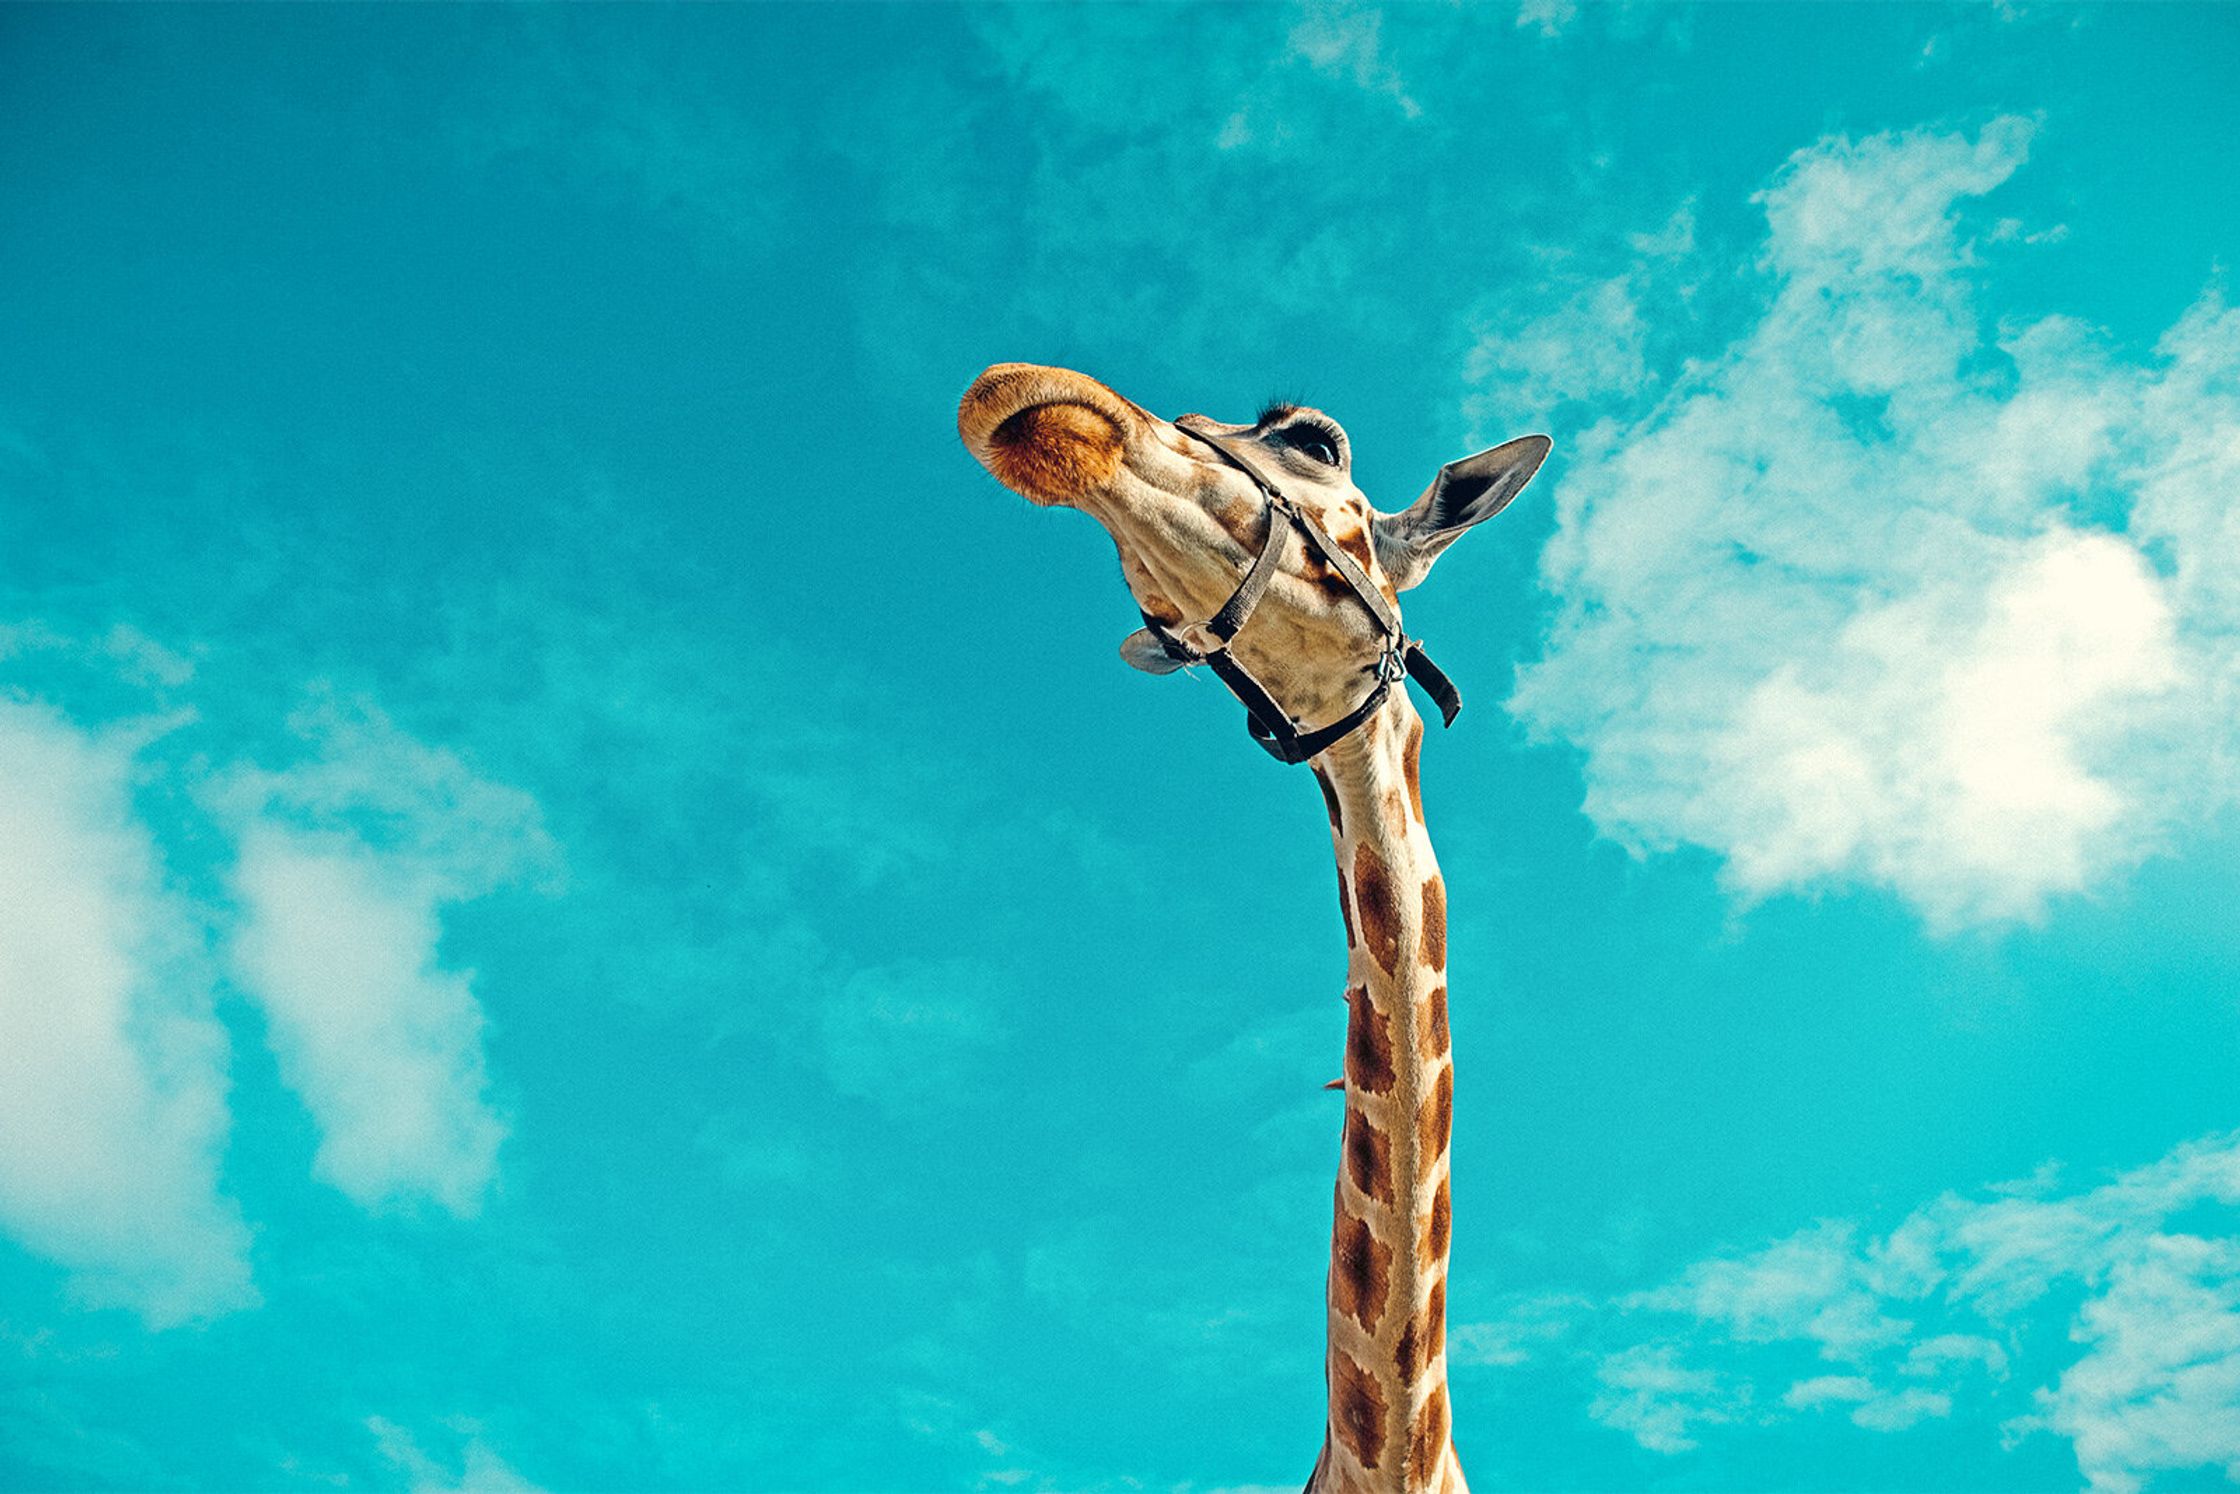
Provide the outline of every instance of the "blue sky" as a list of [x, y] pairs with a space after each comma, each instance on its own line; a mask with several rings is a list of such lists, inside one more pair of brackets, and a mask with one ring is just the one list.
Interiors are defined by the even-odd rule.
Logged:
[[1532, 429], [1558, 439], [1545, 474], [1408, 604], [1473, 707], [1426, 751], [1425, 802], [1450, 884], [1458, 1091], [1451, 1347], [1457, 1446], [1480, 1489], [2210, 1489], [2240, 1478], [2240, 583], [2240, 323], [2226, 277], [2240, 233], [2240, 13], [2228, 7], [1617, 7], [1528, 0], [1519, 8], [4, 9], [0, 31], [0, 1485], [47, 1488], [1233, 1489], [1298, 1486], [1314, 1459], [1343, 962], [1321, 809], [1305, 775], [1272, 767], [1213, 683], [1135, 675], [1112, 652], [1135, 618], [1095, 526], [1006, 495], [957, 446], [954, 399], [990, 361], [1065, 363], [1166, 414], [1311, 399], [1349, 427], [1365, 492], [1398, 508], [1451, 456]]

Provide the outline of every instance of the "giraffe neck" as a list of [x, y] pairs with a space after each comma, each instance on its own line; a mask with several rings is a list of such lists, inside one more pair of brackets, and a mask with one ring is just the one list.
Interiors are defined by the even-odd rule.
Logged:
[[1445, 1352], [1445, 1292], [1451, 1220], [1448, 1169], [1453, 1083], [1447, 1021], [1445, 892], [1422, 816], [1417, 760], [1424, 726], [1401, 691], [1382, 712], [1315, 763], [1331, 818], [1348, 944], [1346, 1108], [1327, 1294], [1328, 1413], [1324, 1451], [1309, 1489], [1460, 1490], [1464, 1484], [1450, 1444]]

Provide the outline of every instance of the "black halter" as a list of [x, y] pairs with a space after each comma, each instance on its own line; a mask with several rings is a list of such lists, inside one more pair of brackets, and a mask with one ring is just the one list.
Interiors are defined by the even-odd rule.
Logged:
[[[1371, 717], [1400, 678], [1413, 677], [1439, 707], [1444, 724], [1450, 725], [1462, 706], [1459, 691], [1415, 641], [1404, 634], [1398, 614], [1356, 560], [1333, 541], [1313, 519], [1242, 455], [1207, 433], [1177, 425], [1254, 481], [1269, 505], [1267, 532], [1259, 553], [1225, 604], [1203, 626], [1221, 645], [1201, 654], [1146, 613], [1147, 631], [1175, 664], [1205, 663], [1247, 709], [1250, 734], [1275, 758], [1286, 763], [1304, 762], [1343, 739]], [[1375, 682], [1365, 697], [1343, 717], [1311, 731], [1301, 729], [1227, 647], [1248, 619], [1281, 566], [1288, 536], [1294, 528], [1343, 579], [1382, 629], [1386, 644], [1370, 669]]]

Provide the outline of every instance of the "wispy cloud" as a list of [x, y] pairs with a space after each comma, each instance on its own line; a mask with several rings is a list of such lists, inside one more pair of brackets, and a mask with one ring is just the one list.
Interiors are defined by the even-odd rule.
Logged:
[[1409, 95], [1405, 82], [1383, 44], [1383, 12], [1380, 8], [1356, 5], [1311, 4], [1290, 34], [1290, 52], [1324, 76], [1345, 80], [1367, 92], [1389, 97], [1406, 118], [1420, 116], [1422, 107]]
[[226, 1036], [211, 1011], [211, 981], [197, 912], [170, 885], [154, 838], [133, 811], [138, 742], [127, 731], [92, 736], [51, 708], [0, 700], [0, 980], [0, 1227], [72, 1271], [78, 1294], [96, 1305], [129, 1307], [160, 1328], [256, 1303], [248, 1259], [249, 1235], [234, 1204], [218, 1192], [218, 1161], [228, 1128]]
[[[1727, 883], [1746, 900], [1829, 883], [1893, 888], [1938, 928], [2038, 918], [2051, 897], [2088, 891], [2160, 846], [2178, 814], [2225, 805], [2232, 797], [2240, 593], [2217, 558], [2233, 544], [2227, 499], [2240, 483], [2240, 317], [2207, 295], [2142, 363], [2118, 360], [2084, 326], [2056, 317], [1987, 334], [1977, 302], [1979, 255], [1962, 210], [2022, 166], [2033, 127], [2010, 117], [1968, 135], [1927, 131], [1824, 141], [1795, 155], [1765, 191], [1764, 288], [1754, 327], [1635, 418], [1609, 418], [1585, 432], [1559, 485], [1559, 528], [1543, 555], [1543, 578], [1560, 607], [1541, 659], [1523, 672], [1511, 707], [1532, 727], [1584, 749], [1587, 811], [1601, 830], [1638, 853], [1697, 844], [1723, 857]], [[1624, 305], [1589, 302], [1497, 341], [1534, 368], [1562, 368], [1559, 344], [1577, 340], [1590, 383], [1608, 387], [1632, 374]], [[1484, 353], [1481, 374], [1510, 366]]]
[[2228, 1478], [2240, 1481], [2240, 1243], [2175, 1235], [2155, 1237], [2107, 1267], [2106, 1286], [2081, 1309], [2071, 1335], [2087, 1349], [2053, 1387], [2037, 1391], [2038, 1411], [2011, 1424], [2017, 1434], [2042, 1430], [2069, 1437], [2093, 1490], [2131, 1494], [2155, 1471], [2221, 1466]]
[[1547, 38], [1557, 37], [1577, 19], [1579, 8], [1577, 0], [1519, 0], [1515, 23], [1519, 29], [1530, 28]]
[[1604, 1358], [1595, 1372], [1599, 1388], [1588, 1409], [1594, 1420], [1630, 1435], [1643, 1446], [1655, 1452], [1676, 1453], [1696, 1448], [1698, 1429], [1734, 1422], [1749, 1402], [1748, 1386], [1730, 1384], [1711, 1370], [1683, 1365], [1673, 1345], [1646, 1343], [1619, 1351]]
[[312, 1170], [367, 1207], [421, 1195], [458, 1214], [472, 1213], [491, 1181], [504, 1124], [490, 1104], [472, 974], [446, 968], [439, 951], [444, 906], [556, 861], [534, 800], [481, 779], [453, 754], [416, 741], [366, 705], [341, 706], [322, 694], [290, 724], [291, 764], [271, 770], [234, 759], [231, 744], [273, 740], [273, 721], [204, 719], [193, 659], [126, 626], [86, 632], [34, 620], [0, 627], [0, 655], [58, 704], [0, 701], [0, 836], [9, 846], [0, 885], [0, 1228], [69, 1269], [83, 1299], [135, 1310], [163, 1328], [255, 1304], [247, 1228], [218, 1178], [229, 1129], [229, 1037], [213, 1001], [224, 970], [259, 1003], [284, 1079], [301, 1094], [322, 1134]]
[[238, 853], [230, 881], [242, 913], [227, 946], [240, 983], [261, 1005], [283, 1078], [302, 1098], [322, 1132], [314, 1172], [367, 1208], [425, 1196], [458, 1216], [474, 1213], [493, 1178], [505, 1124], [488, 1101], [482, 1013], [469, 972], [445, 968], [439, 949], [443, 905], [479, 895], [556, 856], [532, 798], [477, 777], [456, 755], [415, 742], [374, 711], [329, 703], [298, 714], [295, 731], [315, 749], [307, 761], [278, 771], [238, 768], [212, 793], [238, 826]]
[[372, 1416], [363, 1422], [385, 1464], [405, 1477], [411, 1494], [535, 1494], [539, 1486], [526, 1479], [493, 1449], [484, 1438], [482, 1424], [470, 1418], [451, 1418], [443, 1423], [447, 1441], [456, 1444], [456, 1454], [440, 1458], [426, 1450], [414, 1432], [384, 1417]]
[[[1458, 1361], [1518, 1365], [1536, 1358], [1570, 1362], [1590, 1376], [1590, 1415], [1658, 1453], [1686, 1452], [1713, 1428], [1839, 1414], [1866, 1431], [1896, 1435], [1966, 1404], [1996, 1415], [2008, 1440], [2046, 1432], [2071, 1440], [2082, 1473], [2095, 1490], [2135, 1491], [2156, 1471], [2240, 1467], [2240, 1156], [2240, 1132], [2199, 1139], [2098, 1186], [2065, 1191], [2052, 1171], [1975, 1196], [1945, 1195], [1875, 1235], [1848, 1221], [1825, 1222], [1754, 1251], [1697, 1261], [1662, 1286], [1598, 1302], [1573, 1297], [1553, 1316], [1544, 1300], [1521, 1302], [1503, 1321], [1457, 1327]], [[1487, 1340], [1518, 1347], [1513, 1354], [1471, 1357], [1467, 1346]], [[1534, 1330], [1520, 1337], [1505, 1323], [1512, 1315]]]
[[1517, 299], [1508, 296], [1481, 318], [1477, 338], [1466, 362], [1464, 374], [1475, 392], [1466, 402], [1475, 439], [1489, 443], [1547, 423], [1560, 407], [1587, 401], [1636, 401], [1656, 387], [1660, 377], [1651, 360], [1651, 317], [1664, 309], [1658, 303], [1684, 299], [1691, 287], [1673, 281], [1686, 272], [1696, 236], [1693, 202], [1682, 204], [1658, 231], [1628, 235], [1634, 265], [1609, 277], [1588, 274], [1556, 254], [1546, 273], [1545, 297], [1533, 297], [1532, 306], [1556, 299], [1554, 309], [1519, 315]]
[[1824, 1375], [1795, 1382], [1782, 1397], [1782, 1405], [1799, 1411], [1831, 1406], [1845, 1410], [1854, 1426], [1877, 1431], [1900, 1431], [1926, 1419], [1950, 1414], [1951, 1396], [1913, 1386], [1889, 1392], [1860, 1376]]
[[35, 619], [0, 624], [0, 659], [38, 653], [57, 655], [117, 673], [127, 684], [137, 686], [183, 686], [193, 677], [193, 660], [165, 646], [129, 624], [117, 623], [96, 637], [82, 637]]

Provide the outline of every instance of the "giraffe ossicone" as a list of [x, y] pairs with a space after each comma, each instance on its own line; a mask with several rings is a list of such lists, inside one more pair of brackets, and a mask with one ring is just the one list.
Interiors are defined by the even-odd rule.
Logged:
[[[1375, 510], [1352, 481], [1349, 438], [1331, 418], [1305, 406], [1274, 405], [1249, 424], [1158, 417], [1083, 374], [1025, 363], [989, 367], [964, 394], [957, 417], [965, 446], [995, 477], [1034, 503], [1082, 510], [1113, 538], [1132, 599], [1154, 628], [1123, 646], [1128, 662], [1160, 673], [1177, 660], [1153, 649], [1162, 630], [1197, 648], [1200, 634], [1266, 549], [1276, 570], [1229, 648], [1290, 720], [1310, 729], [1339, 720], [1364, 700], [1363, 682], [1390, 660], [1392, 639], [1368, 598], [1312, 544], [1271, 545], [1271, 526], [1284, 523], [1250, 473], [1260, 472], [1357, 567], [1391, 613], [1459, 534], [1497, 513], [1530, 481], [1550, 447], [1545, 436], [1528, 436], [1446, 465], [1413, 504], [1390, 514]], [[1403, 687], [1387, 690], [1357, 728], [1309, 758], [1328, 813], [1347, 948], [1345, 1099], [1326, 1299], [1326, 1428], [1308, 1490], [1463, 1491], [1464, 1481], [1451, 1439], [1445, 1355], [1445, 1297], [1453, 1215], [1448, 1160], [1455, 1086], [1448, 1032], [1446, 893], [1424, 824], [1419, 766], [1423, 722]], [[1205, 436], [1246, 461], [1224, 460]]]

